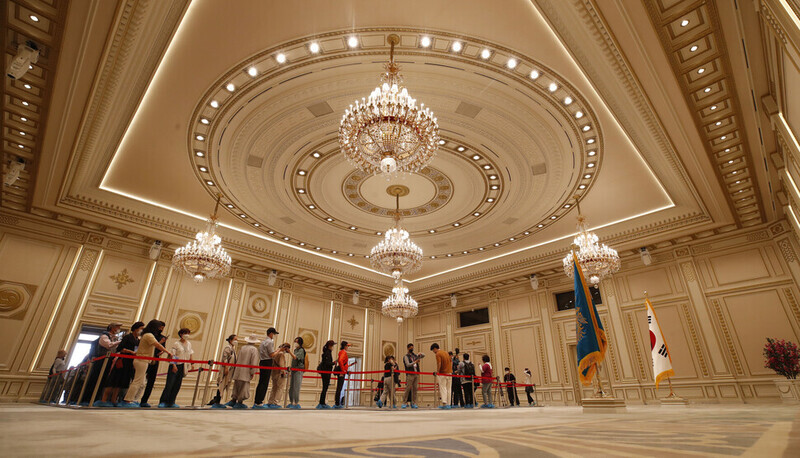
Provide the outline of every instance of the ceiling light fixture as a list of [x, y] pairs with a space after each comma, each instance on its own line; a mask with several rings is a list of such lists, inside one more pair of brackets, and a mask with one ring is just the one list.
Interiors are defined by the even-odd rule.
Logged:
[[586, 125], [581, 129], [585, 132], [589, 131], [592, 128], [588, 125]]
[[27, 122], [27, 118], [26, 117], [22, 117], [19, 119], [23, 122]]
[[204, 153], [200, 151], [196, 151], [196, 156], [200, 157], [204, 157]]
[[473, 216], [477, 217], [481, 215], [480, 214], [479, 212], [475, 212], [474, 211]]
[[466, 150], [467, 149], [463, 146], [459, 146], [458, 148], [457, 146], [457, 151], [462, 152]]
[[596, 151], [593, 150], [588, 152], [588, 156], [590, 156], [591, 157], [596, 155]]
[[571, 104], [573, 101], [574, 100], [570, 97], [568, 96], [564, 98], [564, 104], [567, 105]]
[[208, 104], [213, 108], [218, 108], [219, 106], [219, 102], [217, 100], [213, 100]]
[[690, 49], [690, 52], [695, 52], [698, 48], [698, 46], [697, 45], [693, 45]]
[[699, 68], [697, 71], [698, 74], [700, 74], [704, 73], [705, 69], [703, 68]]
[[479, 160], [480, 158], [480, 156], [476, 154], [477, 155], [473, 155], [472, 158], [474, 160]]
[[451, 47], [452, 51], [457, 53], [461, 51], [463, 46], [461, 42], [456, 41], [452, 43]]
[[575, 118], [578, 119], [582, 118], [584, 114], [583, 113], [582, 111], [577, 111], [575, 114]]
[[717, 108], [717, 106], [716, 105], [712, 105], [710, 108], [710, 110], [716, 110]]
[[507, 66], [509, 69], [513, 69], [518, 65], [518, 61], [514, 58], [509, 58], [507, 62]]
[[221, 196], [218, 194], [214, 212], [207, 221], [206, 230], [196, 234], [195, 239], [183, 247], [177, 249], [172, 259], [172, 265], [176, 270], [183, 271], [198, 283], [207, 278], [219, 278], [227, 276], [230, 272], [231, 264], [231, 258], [221, 246], [221, 238], [216, 234], [217, 222], [217, 213]]
[[315, 151], [312, 155], [314, 158], [318, 158], [322, 155], [320, 153]]
[[681, 25], [683, 27], [687, 26], [689, 24], [689, 20], [685, 19], [681, 22], [680, 26]]
[[558, 85], [554, 82], [549, 84], [548, 88], [550, 92], [554, 92], [558, 89]]
[[438, 124], [432, 112], [422, 104], [418, 106], [405, 87], [401, 86], [400, 67], [394, 62], [394, 50], [399, 41], [399, 36], [393, 34], [388, 37], [390, 45], [390, 57], [382, 76], [383, 84], [375, 89], [364, 102], [357, 101], [346, 110], [340, 124], [339, 135], [339, 143], [346, 158], [357, 168], [368, 173], [381, 173], [388, 178], [398, 172], [416, 172], [425, 167], [434, 157], [438, 146]]
[[34, 22], [39, 22], [39, 18], [38, 17], [34, 15], [30, 15], [29, 18]]
[[621, 265], [619, 256], [616, 250], [610, 248], [604, 244], [600, 244], [597, 236], [594, 232], [589, 232], [585, 217], [581, 215], [579, 202], [575, 195], [578, 212], [577, 221], [578, 235], [574, 238], [571, 250], [563, 259], [564, 272], [569, 278], [573, 278], [574, 272], [574, 260], [577, 259], [584, 272], [588, 274], [590, 283], [597, 286], [602, 278], [618, 271]]
[[443, 139], [440, 139], [438, 142], [439, 145], [443, 145], [447, 142]]
[[252, 66], [248, 68], [247, 73], [252, 77], [256, 77], [258, 74], [258, 70], [253, 66]]
[[492, 198], [487, 198], [486, 202], [487, 201], [489, 203], [495, 202], [493, 201], [496, 199]]
[[307, 191], [304, 190], [306, 189], [300, 188], [298, 189], [298, 193], [303, 194]]
[[711, 91], [711, 88], [710, 87], [706, 87], [704, 90], [705, 93], [707, 93]]
[[297, 173], [302, 176], [304, 176], [308, 173], [306, 171], [301, 169], [300, 171], [299, 169]]
[[535, 70], [532, 70], [530, 73], [530, 78], [536, 80], [534, 79], [538, 79], [540, 75], [539, 71]]
[[431, 44], [431, 38], [427, 36], [423, 36], [420, 40], [420, 45], [423, 47], [429, 47]]
[[483, 60], [488, 59], [490, 56], [491, 58], [491, 51], [488, 49], [483, 49], [480, 55]]
[[287, 59], [285, 54], [281, 53], [280, 53], [276, 55], [276, 61], [280, 64], [281, 64], [285, 63]]
[[312, 54], [316, 54], [320, 52], [320, 46], [317, 42], [313, 42], [309, 44], [309, 50]]
[[199, 167], [199, 170], [202, 172], [207, 172], [207, 168], [205, 167]]
[[25, 83], [23, 86], [27, 89], [31, 89], [33, 87], [29, 84]]
[[355, 36], [351, 36], [348, 40], [348, 45], [350, 48], [354, 48], [358, 47], [359, 43], [359, 41], [357, 37]]
[[232, 83], [228, 83], [226, 86], [226, 90], [228, 90], [230, 92], [234, 92], [235, 90], [235, 85]]
[[205, 137], [201, 135], [197, 135], [196, 138], [199, 141], [204, 141]]
[[459, 227], [460, 225], [461, 224], [457, 222], [452, 225], [455, 227]]
[[483, 169], [488, 170], [492, 168], [491, 165], [487, 164], [486, 163], [483, 167]]
[[206, 118], [201, 118], [200, 121], [202, 124], [207, 125], [211, 122]]

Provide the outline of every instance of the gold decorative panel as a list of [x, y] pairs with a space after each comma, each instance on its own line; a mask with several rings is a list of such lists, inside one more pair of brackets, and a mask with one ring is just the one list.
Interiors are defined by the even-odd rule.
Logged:
[[4, 280], [0, 280], [0, 318], [15, 320], [23, 320], [26, 312], [37, 289], [36, 285], [15, 282]]
[[178, 339], [178, 330], [182, 328], [186, 328], [190, 330], [192, 340], [202, 340], [208, 313], [182, 309], [178, 309], [177, 322], [174, 328], [174, 334], [169, 337], [171, 338]]
[[388, 341], [381, 341], [381, 353], [384, 357], [389, 356], [394, 356], [397, 361], [401, 357], [397, 353], [397, 346], [396, 342]]
[[317, 349], [319, 338], [319, 331], [315, 329], [310, 329], [300, 328], [298, 332], [299, 336], [303, 338], [303, 348], [309, 353], [315, 353]]

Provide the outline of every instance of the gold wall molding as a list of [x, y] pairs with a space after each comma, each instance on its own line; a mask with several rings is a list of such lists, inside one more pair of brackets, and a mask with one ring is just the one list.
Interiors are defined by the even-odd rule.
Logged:
[[784, 288], [783, 291], [788, 303], [791, 310], [797, 322], [800, 323], [800, 307], [795, 297], [794, 292], [792, 288]]
[[787, 263], [793, 263], [797, 258], [794, 249], [790, 240], [785, 238], [777, 241], [778, 246], [783, 257]]
[[705, 377], [708, 377], [709, 373], [703, 354], [696, 328], [694, 324], [688, 304], [684, 303], [680, 305], [683, 311], [693, 346], [694, 351], [700, 365], [702, 372]]
[[134, 283], [135, 281], [129, 274], [127, 268], [125, 268], [116, 274], [108, 276], [115, 284], [118, 290], [120, 290], [124, 287], [131, 283]]
[[715, 313], [720, 328], [721, 328], [724, 340], [729, 354], [734, 364], [737, 374], [744, 375], [743, 369], [738, 357], [736, 349], [721, 307], [719, 299], [713, 299], [709, 301]]
[[640, 380], [650, 380], [649, 373], [645, 370], [642, 352], [637, 335], [638, 333], [633, 318], [634, 312], [627, 312], [626, 316], [628, 323], [629, 330], [633, 343], [637, 366], [639, 368], [640, 376]]

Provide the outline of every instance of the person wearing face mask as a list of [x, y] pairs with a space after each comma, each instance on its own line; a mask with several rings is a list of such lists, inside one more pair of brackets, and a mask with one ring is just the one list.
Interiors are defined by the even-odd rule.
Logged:
[[[101, 401], [98, 406], [101, 407], [112, 407], [118, 402], [119, 394], [122, 390], [126, 390], [129, 386], [134, 374], [133, 364], [133, 360], [129, 358], [122, 358], [116, 357], [112, 363], [112, 368], [109, 378], [109, 386], [104, 389]], [[133, 324], [129, 333], [124, 336], [117, 347], [116, 353], [134, 355], [139, 343], [139, 337], [144, 327], [144, 323], [140, 321]]]
[[298, 409], [302, 408], [299, 403], [300, 390], [304, 373], [303, 370], [308, 369], [308, 361], [307, 354], [303, 346], [304, 341], [302, 337], [297, 337], [294, 341], [291, 354], [292, 358], [291, 369], [297, 369], [290, 372], [291, 377], [290, 381], [289, 398], [289, 403], [288, 408]]
[[[317, 368], [318, 371], [332, 371], [334, 367], [332, 352], [336, 342], [332, 340], [328, 340], [323, 348], [321, 360]], [[316, 408], [319, 409], [327, 409], [331, 408], [326, 402], [326, 396], [330, 384], [331, 374], [329, 373], [321, 373], [320, 376], [322, 380], [322, 389], [320, 394], [319, 403]]]
[[278, 347], [273, 359], [273, 364], [277, 367], [286, 368], [279, 370], [272, 370], [270, 374], [272, 387], [267, 401], [266, 408], [271, 409], [280, 409], [283, 402], [279, 403], [279, 399], [284, 399], [284, 392], [289, 379], [290, 352], [291, 346], [287, 343], [283, 343]]
[[[146, 374], [146, 384], [141, 399], [141, 407], [146, 408], [151, 407], [148, 401], [154, 387], [160, 364], [156, 360], [149, 363]], [[163, 327], [154, 335], [160, 345], [162, 346], [166, 345], [167, 337], [163, 335]], [[161, 351], [156, 348], [151, 356], [154, 357], [161, 357]]]
[[[213, 408], [225, 408], [225, 405], [221, 404], [222, 399], [227, 393], [232, 379], [233, 367], [225, 366], [221, 366], [219, 374], [218, 387], [215, 397], [207, 404]], [[223, 350], [220, 362], [232, 364], [237, 364], [236, 346], [238, 341], [236, 334], [231, 334], [226, 340], [226, 344]], [[231, 407], [236, 402], [232, 401], [228, 403]]]
[[[122, 325], [119, 323], [111, 323], [98, 339], [93, 342], [90, 353], [92, 359], [105, 356], [115, 351], [120, 342], [118, 334]], [[92, 362], [88, 377], [86, 389], [81, 400], [81, 406], [88, 406], [98, 381], [100, 381], [98, 393], [102, 393], [106, 384], [108, 383], [107, 376], [111, 366], [107, 364], [103, 373], [103, 359]], [[99, 407], [102, 401], [98, 399], [93, 406]]]
[[[138, 347], [135, 354], [138, 356], [151, 357], [156, 349], [166, 353], [170, 356], [172, 356], [170, 352], [158, 342], [156, 334], [160, 335], [165, 326], [164, 322], [157, 320], [150, 320], [142, 332]], [[139, 408], [140, 404], [136, 402], [144, 388], [146, 375], [149, 364], [149, 360], [139, 359], [133, 359], [134, 374], [134, 378], [125, 396], [123, 403], [117, 405], [117, 407], [132, 408]]]
[[[186, 363], [178, 362], [170, 362], [167, 377], [166, 383], [161, 395], [158, 408], [180, 408], [175, 402], [182, 384], [182, 381], [188, 372], [189, 368]], [[191, 359], [193, 352], [191, 344], [188, 340], [190, 333], [189, 328], [181, 328], [178, 333], [180, 339], [172, 343], [171, 350], [174, 359], [183, 360]]]
[[519, 406], [520, 404], [516, 389], [516, 378], [512, 372], [511, 374], [510, 368], [507, 366], [504, 370], [504, 382], [507, 384], [506, 389], [510, 406], [513, 407], [514, 405]]

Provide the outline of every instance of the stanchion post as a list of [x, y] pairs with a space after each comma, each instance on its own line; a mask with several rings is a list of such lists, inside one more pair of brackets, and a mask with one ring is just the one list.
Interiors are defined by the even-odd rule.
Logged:
[[48, 403], [53, 402], [54, 398], [60, 400], [60, 396], [63, 391], [66, 381], [66, 375], [70, 372], [66, 372], [66, 374], [62, 373], [57, 376], [56, 385], [55, 383], [56, 388], [51, 392], [47, 400]]
[[374, 384], [374, 380], [370, 378], [370, 384], [369, 405], [371, 409], [373, 406], [375, 394]]
[[390, 376], [391, 378], [390, 391], [392, 398], [392, 409], [396, 408], [395, 393], [394, 371], [394, 367], [393, 366], [391, 367]]
[[501, 389], [502, 391], [502, 389], [500, 381], [499, 376], [496, 376], [495, 379], [497, 390], [497, 398], [500, 399], [501, 406], [504, 406]]
[[439, 406], [439, 395], [440, 397], [439, 388], [438, 377], [436, 373], [434, 371], [432, 374], [434, 381], [434, 390], [433, 394], [434, 408], [438, 408]]
[[471, 382], [472, 380], [471, 386], [472, 394], [472, 398], [473, 404], [472, 402], [471, 408], [475, 408], [477, 404], [475, 386], [475, 375], [471, 375]]
[[68, 399], [73, 396], [75, 385], [77, 382], [79, 374], [80, 367], [78, 366], [77, 366], [73, 369], [75, 373], [73, 376], [72, 383], [70, 387], [69, 394], [69, 395], [65, 401], [65, 405], [69, 405], [70, 400]]
[[287, 379], [285, 383], [285, 387], [283, 397], [283, 406], [285, 409], [288, 405], [289, 397], [289, 392], [292, 376], [292, 372], [293, 368], [287, 366], [286, 371]]
[[100, 372], [99, 372], [97, 381], [93, 389], [91, 397], [89, 401], [89, 407], [93, 407], [99, 388], [103, 380], [106, 368], [108, 363], [109, 357], [107, 354], [103, 359], [103, 363], [102, 363]]
[[42, 394], [40, 397], [40, 402], [48, 402], [51, 397], [57, 383], [57, 378], [61, 375], [55, 374], [51, 375], [48, 375], [46, 384], [43, 389]]
[[[208, 366], [208, 370], [207, 368], [208, 376], [207, 374], [201, 405], [205, 403], [208, 399], [208, 393], [210, 385], [211, 378], [213, 374], [213, 370], [214, 362], [212, 359], [207, 362]], [[200, 376], [198, 373], [198, 380]]]
[[346, 371], [344, 375], [344, 386], [345, 384], [344, 392], [345, 392], [343, 401], [345, 410], [349, 410], [349, 395], [348, 397], [350, 384], [348, 382], [348, 378], [349, 372]]
[[202, 367], [198, 369], [198, 374], [197, 376], [192, 399], [191, 407], [195, 407], [196, 401], [197, 396], [199, 388], [199, 384], [204, 368], [202, 368]]

